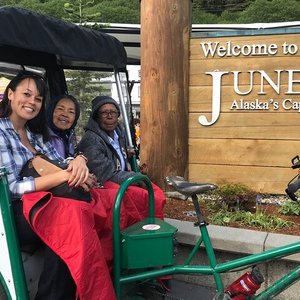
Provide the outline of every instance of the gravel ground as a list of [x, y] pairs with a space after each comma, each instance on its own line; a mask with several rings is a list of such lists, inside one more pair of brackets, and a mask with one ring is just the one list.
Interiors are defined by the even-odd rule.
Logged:
[[264, 196], [261, 198], [261, 202], [267, 204], [276, 204], [281, 205], [285, 202], [291, 199], [286, 195], [267, 195], [269, 196]]

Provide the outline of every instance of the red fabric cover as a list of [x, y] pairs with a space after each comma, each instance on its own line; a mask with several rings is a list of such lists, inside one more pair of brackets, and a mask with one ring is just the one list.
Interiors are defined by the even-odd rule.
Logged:
[[[101, 231], [98, 233], [101, 240], [104, 254], [110, 270], [112, 270], [113, 248], [112, 224], [113, 222], [113, 208], [116, 195], [119, 189], [120, 185], [109, 181], [104, 184], [104, 189], [100, 189], [100, 194], [98, 189], [91, 191], [95, 206], [100, 200], [101, 203], [107, 213], [106, 221], [104, 227], [101, 227]], [[120, 224], [121, 230], [147, 217], [148, 215], [148, 191], [142, 188], [134, 186], [129, 186], [125, 194], [121, 205]], [[163, 219], [163, 211], [166, 200], [163, 192], [159, 187], [153, 184], [153, 188], [155, 201], [155, 217]], [[98, 208], [93, 211], [98, 211]]]
[[[110, 274], [113, 255], [112, 234], [113, 208], [115, 197], [119, 187], [120, 186], [111, 182], [107, 182], [104, 189], [94, 189], [91, 191], [92, 197], [92, 202], [88, 203], [71, 199], [58, 197], [53, 197], [51, 193], [47, 192], [39, 192], [24, 194], [23, 198], [23, 212], [27, 220], [34, 230], [47, 245], [58, 255], [63, 259], [68, 266], [75, 282], [77, 286], [77, 290], [80, 300], [111, 300], [116, 299]], [[148, 192], [142, 188], [131, 186], [126, 192], [121, 207], [120, 224], [121, 230], [143, 219], [148, 216]], [[163, 207], [165, 202], [165, 198], [163, 193], [158, 186], [153, 185], [155, 193], [155, 213], [156, 217], [163, 218]], [[37, 203], [40, 205], [38, 209], [34, 208]]]
[[[44, 192], [28, 193], [23, 196], [23, 212], [29, 222], [33, 205], [45, 197], [49, 197], [47, 203], [37, 210], [30, 223], [35, 231], [45, 243], [55, 251], [65, 262], [69, 268], [77, 287], [77, 292], [81, 300], [99, 300], [116, 299], [115, 293], [103, 252], [102, 248], [95, 225], [93, 207], [87, 203], [66, 198], [53, 197], [50, 193]], [[98, 215], [98, 221], [100, 221], [100, 216], [106, 217], [105, 211], [99, 208]]]
[[[125, 194], [126, 195], [131, 199], [137, 211], [145, 217], [148, 215], [148, 192], [146, 189], [136, 186], [129, 186]], [[158, 186], [153, 183], [152, 182], [152, 187], [154, 192], [155, 214], [157, 218], [163, 219], [164, 215], [163, 212], [164, 206], [166, 201], [164, 193]], [[104, 183], [104, 187], [108, 189], [119, 189], [120, 185], [117, 184], [110, 181], [108, 181]], [[133, 225], [134, 221], [134, 219], [132, 223]]]

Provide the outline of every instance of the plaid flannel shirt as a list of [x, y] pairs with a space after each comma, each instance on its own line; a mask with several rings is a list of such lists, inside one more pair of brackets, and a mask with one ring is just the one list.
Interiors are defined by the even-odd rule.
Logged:
[[[30, 177], [20, 178], [19, 175], [25, 163], [33, 157], [33, 153], [26, 148], [21, 142], [20, 137], [14, 128], [9, 118], [0, 118], [0, 149], [1, 153], [0, 160], [0, 166], [5, 167], [9, 174], [7, 175], [10, 192], [13, 199], [17, 198], [18, 199], [25, 193], [31, 192], [35, 191], [34, 177]], [[50, 159], [54, 159], [64, 161], [64, 160], [57, 152], [50, 142], [43, 142], [43, 137], [39, 134], [35, 134], [27, 130], [27, 135], [30, 143], [36, 151], [47, 155]]]

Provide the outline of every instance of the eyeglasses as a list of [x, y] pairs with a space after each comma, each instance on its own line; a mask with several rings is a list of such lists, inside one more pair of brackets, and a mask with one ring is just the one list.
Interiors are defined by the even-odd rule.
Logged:
[[99, 113], [102, 117], [106, 118], [110, 115], [111, 117], [115, 117], [114, 118], [119, 116], [119, 112], [117, 111], [100, 111]]

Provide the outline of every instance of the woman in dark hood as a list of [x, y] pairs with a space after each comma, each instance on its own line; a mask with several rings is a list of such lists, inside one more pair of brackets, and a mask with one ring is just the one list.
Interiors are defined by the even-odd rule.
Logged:
[[80, 107], [78, 102], [76, 98], [70, 95], [64, 94], [57, 97], [48, 105], [47, 110], [47, 122], [49, 129], [50, 138], [53, 145], [62, 157], [66, 158], [74, 156], [75, 148], [77, 143], [76, 140], [75, 130], [74, 129], [77, 123], [78, 119], [80, 115]]

